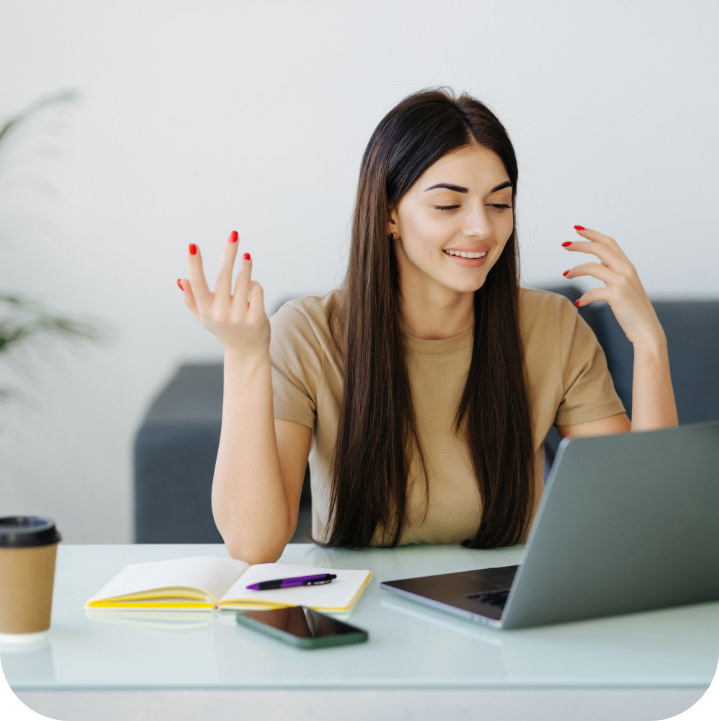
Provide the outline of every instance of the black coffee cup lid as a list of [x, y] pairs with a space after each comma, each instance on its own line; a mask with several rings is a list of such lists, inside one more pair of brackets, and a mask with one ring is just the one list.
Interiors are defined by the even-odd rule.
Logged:
[[9, 516], [0, 518], [0, 548], [21, 548], [36, 547], [54, 544], [61, 541], [61, 536], [56, 528], [55, 523], [52, 519], [33, 516]]

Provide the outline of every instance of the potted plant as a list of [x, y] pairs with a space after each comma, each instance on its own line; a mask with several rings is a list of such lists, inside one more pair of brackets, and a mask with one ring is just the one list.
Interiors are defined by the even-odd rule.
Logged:
[[[94, 322], [70, 318], [57, 313], [41, 303], [16, 293], [7, 293], [0, 290], [0, 361], [7, 360], [17, 348], [40, 336], [52, 336], [59, 339], [71, 340], [100, 341], [104, 336]], [[73, 91], [64, 91], [40, 98], [25, 109], [4, 121], [0, 126], [0, 182], [7, 173], [9, 166], [6, 161], [7, 153], [14, 135], [31, 118], [51, 106], [76, 100], [78, 95]], [[0, 402], [17, 395], [14, 389], [7, 386], [0, 386]]]

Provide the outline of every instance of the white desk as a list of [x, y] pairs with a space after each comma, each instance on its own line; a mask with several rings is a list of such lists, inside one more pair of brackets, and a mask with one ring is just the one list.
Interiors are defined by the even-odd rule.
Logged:
[[666, 718], [687, 709], [703, 694], [716, 672], [719, 655], [719, 602], [572, 624], [508, 632], [494, 631], [393, 596], [379, 588], [379, 581], [518, 563], [522, 547], [492, 551], [473, 551], [454, 546], [335, 551], [300, 544], [287, 546], [282, 562], [341, 568], [369, 568], [375, 577], [352, 613], [350, 622], [369, 631], [370, 642], [356, 646], [301, 651], [235, 625], [231, 619], [200, 621], [188, 629], [122, 626], [90, 619], [83, 609], [84, 601], [128, 564], [195, 555], [227, 556], [222, 545], [59, 546], [50, 643], [45, 648], [23, 653], [0, 652], [4, 673], [18, 696], [38, 712], [67, 721], [130, 719], [207, 719], [246, 718], [331, 719], [471, 717], [560, 721], [566, 719], [628, 721]]

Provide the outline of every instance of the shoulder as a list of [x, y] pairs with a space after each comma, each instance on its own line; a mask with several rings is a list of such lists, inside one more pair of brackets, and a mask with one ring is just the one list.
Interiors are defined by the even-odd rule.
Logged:
[[297, 313], [312, 322], [327, 323], [334, 307], [337, 303], [341, 291], [337, 290], [332, 290], [328, 292], [320, 295], [309, 295], [287, 301], [282, 305], [272, 317], [273, 322], [275, 318], [297, 317]]
[[597, 344], [594, 334], [579, 314], [573, 303], [563, 295], [547, 291], [524, 288], [520, 288], [519, 301], [519, 322], [520, 334], [527, 360], [532, 364], [556, 364], [560, 367], [565, 367], [572, 352], [578, 348], [593, 349]]
[[291, 300], [283, 304], [270, 319], [272, 331], [272, 346], [280, 345], [297, 348], [298, 346], [328, 349], [335, 344], [338, 324], [337, 319], [341, 291], [333, 290], [320, 295], [310, 295]]
[[540, 329], [544, 332], [560, 332], [564, 329], [573, 330], [579, 316], [573, 304], [563, 295], [543, 290], [520, 288], [519, 295], [519, 319], [520, 329], [523, 335], [530, 334]]
[[560, 294], [544, 290], [520, 287], [519, 292], [519, 304], [520, 314], [537, 317], [550, 314], [562, 314], [573, 309], [572, 303], [564, 296]]

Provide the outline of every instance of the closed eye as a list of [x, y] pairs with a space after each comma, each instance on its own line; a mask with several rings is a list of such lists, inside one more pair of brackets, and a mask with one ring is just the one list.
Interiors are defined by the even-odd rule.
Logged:
[[[441, 211], [447, 211], [459, 208], [462, 206], [458, 205], [442, 206], [435, 205], [434, 208]], [[489, 206], [498, 210], [511, 209], [512, 206], [507, 204], [489, 204]]]

